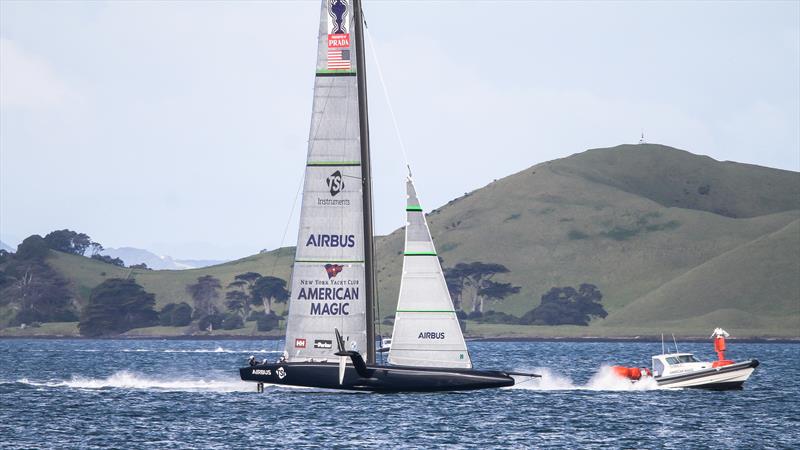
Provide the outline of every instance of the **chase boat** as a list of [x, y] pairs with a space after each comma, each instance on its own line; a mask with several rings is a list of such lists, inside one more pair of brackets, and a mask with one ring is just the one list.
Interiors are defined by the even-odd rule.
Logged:
[[753, 359], [741, 362], [735, 362], [725, 358], [726, 344], [725, 339], [730, 334], [718, 327], [711, 336], [714, 340], [714, 346], [718, 356], [718, 360], [711, 362], [704, 362], [699, 360], [691, 353], [663, 353], [652, 357], [652, 371], [645, 368], [631, 368], [619, 366], [613, 366], [614, 373], [627, 378], [634, 382], [651, 377], [657, 382], [659, 387], [668, 388], [692, 388], [714, 390], [727, 390], [742, 389], [744, 383], [751, 375], [759, 364], [759, 360]]

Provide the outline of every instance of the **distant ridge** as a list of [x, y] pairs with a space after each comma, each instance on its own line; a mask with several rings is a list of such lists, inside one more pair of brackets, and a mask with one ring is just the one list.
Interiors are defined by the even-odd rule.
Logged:
[[223, 260], [186, 260], [174, 259], [169, 256], [160, 256], [148, 250], [130, 247], [121, 247], [119, 248], [109, 248], [102, 251], [101, 254], [122, 259], [128, 266], [136, 264], [146, 264], [148, 268], [156, 270], [182, 270], [200, 268], [220, 264], [226, 262]]

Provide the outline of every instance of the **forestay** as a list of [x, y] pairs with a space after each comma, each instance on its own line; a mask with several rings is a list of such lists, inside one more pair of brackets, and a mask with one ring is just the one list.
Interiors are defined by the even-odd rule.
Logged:
[[472, 368], [472, 364], [426, 221], [412, 181], [409, 177], [407, 181], [407, 218], [405, 251], [399, 297], [388, 360], [390, 364], [411, 366]]
[[335, 328], [341, 332], [348, 348], [363, 352], [366, 348], [365, 287], [364, 236], [359, 118], [355, 49], [356, 43], [352, 2], [343, 0], [322, 0], [312, 118], [295, 263], [293, 270], [285, 348], [289, 361], [336, 360]]

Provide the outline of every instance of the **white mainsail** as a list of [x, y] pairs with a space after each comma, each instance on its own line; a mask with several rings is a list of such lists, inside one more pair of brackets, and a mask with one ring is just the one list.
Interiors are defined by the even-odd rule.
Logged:
[[392, 338], [392, 343], [388, 358], [389, 364], [410, 366], [472, 368], [472, 364], [427, 224], [411, 178], [407, 182], [407, 218], [405, 250], [400, 290]]
[[334, 328], [340, 331], [348, 348], [363, 352], [367, 349], [366, 314], [365, 303], [369, 297], [365, 289], [364, 212], [362, 194], [362, 174], [356, 54], [356, 43], [353, 4], [346, 0], [322, 0], [313, 106], [299, 230], [292, 279], [285, 347], [289, 361], [337, 360]]

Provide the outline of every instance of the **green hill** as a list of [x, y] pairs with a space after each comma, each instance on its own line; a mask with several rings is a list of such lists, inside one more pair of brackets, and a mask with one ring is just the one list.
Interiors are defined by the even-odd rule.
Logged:
[[[477, 336], [620, 336], [668, 333], [703, 336], [716, 326], [726, 327], [736, 336], [800, 336], [800, 194], [800, 173], [722, 161], [663, 146], [646, 144], [592, 150], [532, 167], [464, 195], [427, 214], [433, 237], [446, 267], [461, 262], [479, 261], [505, 264], [511, 272], [496, 279], [522, 287], [518, 294], [486, 307], [520, 316], [538, 305], [541, 295], [552, 287], [591, 283], [600, 287], [608, 317], [584, 327], [554, 327], [469, 324], [468, 333]], [[158, 304], [190, 300], [184, 287], [201, 275], [212, 274], [226, 284], [238, 273], [252, 271], [289, 278], [292, 247], [212, 267], [182, 271], [132, 271], [138, 282], [157, 297]], [[394, 314], [402, 261], [403, 229], [376, 239], [381, 317]], [[81, 299], [106, 277], [127, 276], [130, 271], [76, 256], [58, 254], [49, 263], [68, 278]]]

